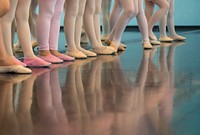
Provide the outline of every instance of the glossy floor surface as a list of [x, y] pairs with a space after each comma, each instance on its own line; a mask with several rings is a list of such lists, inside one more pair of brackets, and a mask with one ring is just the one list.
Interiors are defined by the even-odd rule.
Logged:
[[[78, 60], [55, 65], [48, 69], [33, 69], [33, 75], [11, 75], [0, 74], [0, 135], [199, 135], [200, 133], [200, 67], [200, 31], [180, 31], [181, 35], [188, 37], [186, 42], [180, 42], [164, 43], [160, 46], [154, 46], [154, 49], [142, 51], [141, 42], [141, 36], [139, 32], [125, 32], [123, 36], [123, 41], [127, 46], [127, 50], [114, 55], [104, 55], [83, 60]], [[65, 52], [64, 44], [65, 44], [64, 34], [61, 32], [60, 45], [60, 51]]]

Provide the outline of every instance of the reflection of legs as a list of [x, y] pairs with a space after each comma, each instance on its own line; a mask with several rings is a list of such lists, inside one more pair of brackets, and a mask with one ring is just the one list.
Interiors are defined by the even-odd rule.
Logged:
[[31, 115], [30, 114], [32, 101], [31, 98], [32, 100], [32, 95], [33, 85], [36, 78], [35, 76], [32, 76], [26, 80], [22, 82], [20, 91], [18, 104], [17, 111], [17, 115], [20, 127], [20, 131], [22, 135], [28, 135], [26, 134], [30, 135], [34, 132], [31, 131], [33, 130], [32, 123]]
[[108, 35], [110, 31], [110, 24], [109, 19], [110, 15], [111, 1], [112, 0], [102, 0], [102, 6], [101, 4], [102, 8], [101, 11], [102, 9], [102, 28], [103, 32], [102, 35], [101, 40], [105, 40], [105, 39]]
[[2, 134], [6, 134], [11, 135], [15, 134], [16, 135], [20, 135], [19, 131], [19, 127], [16, 116], [14, 108], [13, 93], [13, 83], [7, 82], [5, 83], [7, 84], [2, 84], [1, 82], [1, 86], [2, 86], [4, 87], [0, 90], [5, 92], [5, 104], [4, 108], [1, 108], [1, 110], [4, 110], [3, 119], [1, 119], [3, 124], [2, 123], [1, 128], [0, 132], [2, 132]]

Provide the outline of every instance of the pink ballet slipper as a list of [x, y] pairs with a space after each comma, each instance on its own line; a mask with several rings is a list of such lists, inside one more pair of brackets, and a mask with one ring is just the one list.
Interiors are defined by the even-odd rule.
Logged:
[[51, 54], [50, 54], [46, 56], [39, 56], [40, 58], [50, 63], [54, 64], [58, 64], [63, 63], [63, 60], [62, 60], [55, 56]]
[[34, 57], [36, 58], [24, 58], [24, 61], [23, 62], [29, 67], [40, 67], [38, 68], [43, 67], [48, 67], [52, 64], [50, 63], [45, 61], [38, 57]]
[[16, 65], [27, 66], [27, 65], [16, 58], [14, 56], [13, 60]]
[[64, 61], [74, 61], [75, 59], [76, 58], [72, 57], [62, 54], [57, 55], [59, 56], [55, 56]]

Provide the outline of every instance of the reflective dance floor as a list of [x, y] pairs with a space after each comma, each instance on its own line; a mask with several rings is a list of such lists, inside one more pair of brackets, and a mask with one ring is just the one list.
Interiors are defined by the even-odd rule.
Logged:
[[[182, 35], [187, 37], [186, 42], [180, 42], [164, 43], [160, 46], [156, 46], [151, 50], [143, 50], [141, 44], [141, 36], [139, 32], [129, 31], [125, 32], [122, 40], [127, 46], [127, 50], [114, 55], [103, 55], [96, 57], [68, 62], [61, 64], [53, 65], [49, 68], [33, 69], [32, 75], [12, 75], [0, 74], [0, 135], [200, 135], [200, 52], [200, 31], [195, 31], [177, 31]], [[65, 53], [65, 43], [64, 34], [60, 32], [59, 50]]]

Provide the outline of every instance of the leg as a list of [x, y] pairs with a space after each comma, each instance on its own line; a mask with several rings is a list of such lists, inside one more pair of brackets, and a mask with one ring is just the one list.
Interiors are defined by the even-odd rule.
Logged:
[[93, 1], [95, 0], [87, 0], [86, 3], [84, 17], [84, 21], [85, 29], [90, 40], [91, 45], [94, 52], [98, 54], [111, 54], [115, 51], [112, 48], [103, 46], [100, 39], [100, 32], [99, 18], [100, 8], [98, 4], [102, 5], [101, 4], [101, 0]]
[[123, 8], [119, 0], [115, 0], [114, 2], [114, 6], [111, 12], [110, 19], [110, 32], [112, 30], [116, 23], [119, 18], [120, 15], [123, 9]]
[[82, 29], [83, 23], [83, 16], [85, 9], [86, 0], [79, 0], [79, 7], [78, 14], [76, 18], [75, 27], [75, 41], [76, 47], [79, 51], [83, 52], [86, 56], [91, 57], [96, 56], [97, 54], [93, 52], [83, 49], [80, 44], [81, 41], [80, 41]]
[[186, 38], [177, 34], [176, 33], [174, 25], [174, 0], [168, 0], [169, 2], [169, 7], [170, 5], [169, 10], [167, 17], [167, 22], [168, 30], [170, 35], [173, 40], [185, 40]]
[[167, 13], [169, 6], [167, 1], [165, 0], [161, 0], [159, 1], [155, 0], [151, 0], [153, 3], [159, 6], [159, 10], [151, 17], [148, 23], [149, 36], [150, 35], [154, 35], [153, 32], [153, 28], [156, 23], [157, 22]]
[[137, 8], [138, 6], [138, 12], [137, 17], [136, 15], [138, 25], [140, 30], [142, 34], [143, 42], [143, 47], [146, 49], [151, 49], [152, 47], [150, 43], [149, 44], [148, 30], [148, 26], [147, 21], [145, 17], [144, 11], [143, 9], [142, 0], [135, 0], [133, 1], [138, 1]]
[[110, 14], [111, 4], [111, 0], [102, 0], [102, 6], [101, 4], [102, 8], [102, 30], [103, 28], [102, 39], [101, 37], [102, 41], [104, 37], [104, 41], [106, 36], [107, 37], [110, 31], [110, 24], [109, 20]]
[[[66, 0], [66, 2], [65, 7], [66, 5], [65, 19], [64, 26], [65, 24], [64, 31], [65, 29], [65, 34], [67, 41], [68, 48], [67, 49], [67, 54], [70, 56], [72, 56], [76, 58], [86, 58], [88, 57], [76, 48], [76, 44], [75, 40], [76, 34], [75, 36], [76, 32], [76, 19], [78, 15], [79, 9], [79, 0]], [[79, 42], [78, 44], [80, 44]]]
[[120, 2], [122, 5], [124, 9], [121, 15], [116, 23], [109, 36], [108, 37], [109, 40], [113, 42], [109, 45], [112, 46], [115, 50], [116, 51], [117, 51], [120, 44], [121, 38], [124, 31], [126, 27], [126, 26], [132, 18], [136, 16], [137, 12], [138, 12], [134, 5], [135, 3], [131, 0], [120, 0]]

